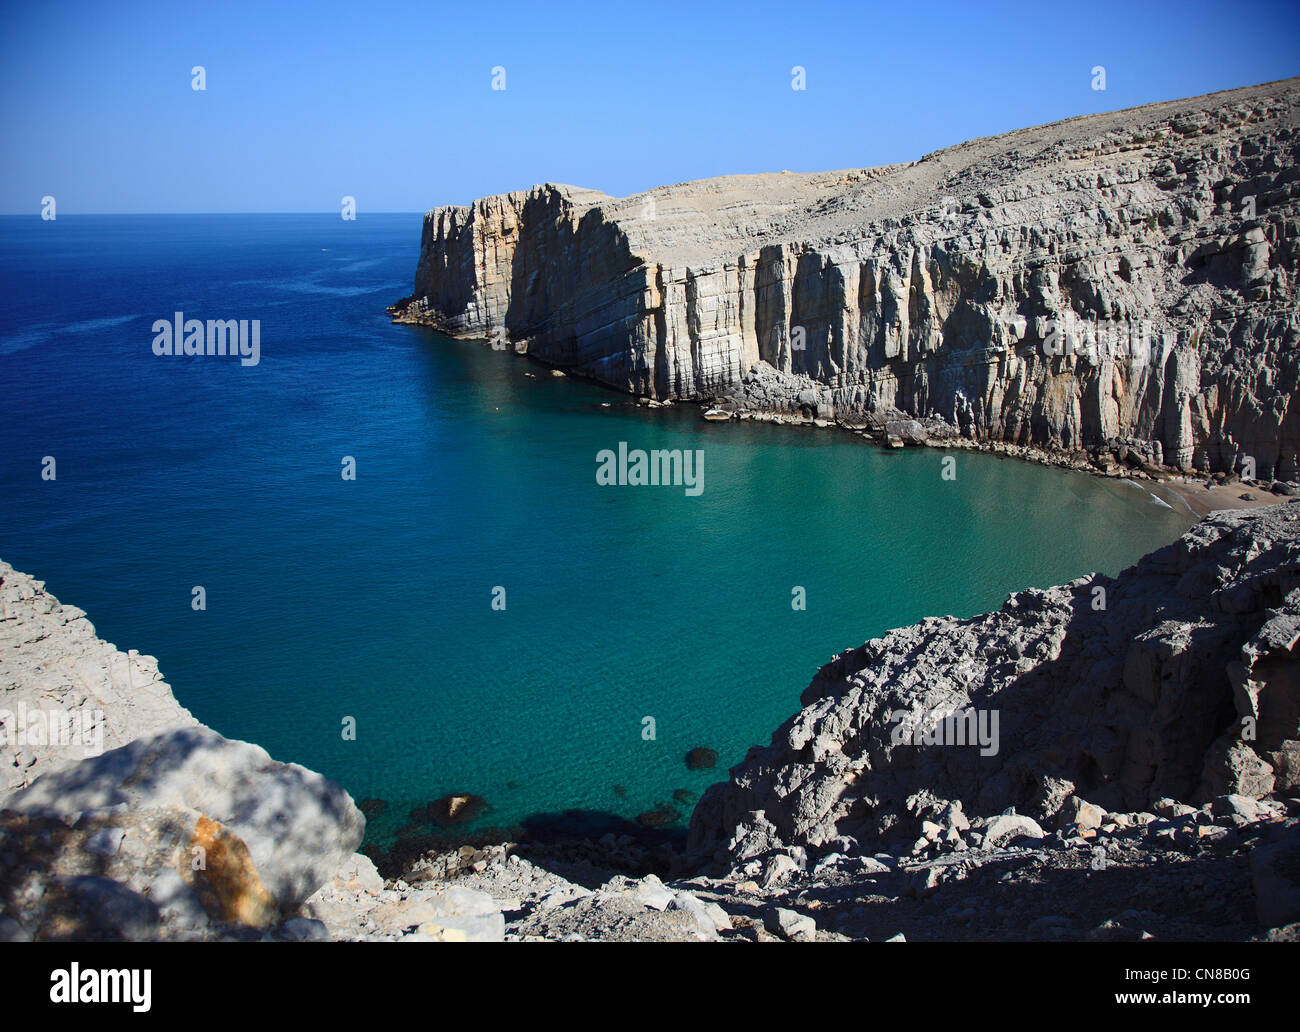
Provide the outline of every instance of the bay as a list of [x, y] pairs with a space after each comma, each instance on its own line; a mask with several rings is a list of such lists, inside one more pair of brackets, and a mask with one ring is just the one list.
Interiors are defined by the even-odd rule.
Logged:
[[[0, 557], [44, 580], [61, 600], [84, 608], [104, 638], [155, 656], [179, 700], [210, 727], [337, 778], [356, 797], [388, 801], [370, 836], [388, 841], [413, 809], [447, 792], [475, 792], [491, 806], [469, 829], [511, 825], [566, 811], [569, 824], [640, 813], [697, 794], [790, 716], [815, 669], [841, 650], [930, 614], [971, 615], [1000, 605], [1010, 591], [1120, 570], [1191, 523], [1137, 486], [971, 453], [956, 454], [956, 479], [943, 480], [940, 451], [884, 451], [846, 433], [755, 423], [706, 424], [694, 405], [648, 410], [602, 388], [482, 346], [391, 323], [383, 307], [408, 292], [419, 251], [420, 216], [400, 215], [61, 216], [0, 218], [0, 436]], [[261, 320], [260, 361], [247, 367], [228, 357], [156, 357], [151, 348], [153, 321], [185, 318]], [[598, 453], [618, 447], [699, 451], [705, 490], [597, 484]], [[697, 745], [718, 750], [718, 769], [688, 772], [683, 756]], [[57, 480], [41, 479], [43, 457], [56, 458]], [[194, 586], [205, 588], [207, 610], [191, 608]], [[355, 459], [356, 480], [340, 476], [345, 456]]]

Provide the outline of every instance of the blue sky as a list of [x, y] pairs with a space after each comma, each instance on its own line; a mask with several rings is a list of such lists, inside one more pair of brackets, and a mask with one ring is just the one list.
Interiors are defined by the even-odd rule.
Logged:
[[[816, 0], [575, 4], [484, 0], [454, 3], [61, 3], [56, 1], [7, 9], [0, 47], [0, 212], [36, 213], [45, 194], [57, 197], [58, 213], [338, 211], [342, 195], [355, 196], [358, 211], [414, 211], [552, 180], [624, 195], [667, 183], [738, 172], [847, 168], [903, 161], [963, 140], [1078, 115], [1300, 75], [1300, 2], [1175, 3], [823, 3]], [[1106, 67], [1106, 92], [1091, 89], [1094, 65]], [[806, 68], [806, 91], [790, 89], [794, 65]], [[194, 65], [205, 66], [206, 91], [190, 88]], [[496, 65], [506, 68], [505, 91], [490, 88]]]

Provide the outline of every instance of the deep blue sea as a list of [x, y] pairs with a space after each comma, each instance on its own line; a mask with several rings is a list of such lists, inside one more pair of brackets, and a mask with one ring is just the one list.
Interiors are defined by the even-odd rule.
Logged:
[[[178, 699], [209, 726], [339, 779], [357, 798], [383, 797], [391, 807], [371, 833], [388, 837], [412, 809], [452, 790], [478, 793], [491, 805], [476, 826], [509, 826], [531, 816], [575, 809], [633, 817], [682, 789], [698, 794], [792, 713], [816, 668], [842, 649], [930, 614], [968, 615], [999, 606], [1011, 590], [1062, 582], [1095, 569], [1115, 573], [1190, 524], [1138, 487], [986, 456], [958, 453], [956, 480], [942, 480], [940, 452], [881, 450], [849, 434], [761, 424], [705, 424], [695, 406], [648, 411], [611, 392], [478, 345], [391, 323], [383, 307], [410, 292], [420, 237], [419, 215], [230, 216], [0, 217], [0, 557], [44, 580], [62, 601], [84, 607], [103, 638], [156, 656]], [[631, 448], [701, 449], [705, 490], [696, 498], [675, 487], [599, 487], [595, 455], [623, 441]], [[154, 355], [152, 323], [180, 311], [188, 318], [260, 320], [260, 361]], [[683, 754], [700, 744], [720, 752], [718, 770], [688, 772]], [[42, 480], [43, 457], [55, 457], [56, 480]], [[205, 588], [207, 610], [192, 609], [193, 587]], [[796, 585], [806, 590], [807, 611], [791, 608]], [[356, 480], [341, 477], [344, 456], [355, 458]], [[491, 608], [495, 587], [505, 588], [505, 611]], [[654, 717], [656, 738], [643, 739], [643, 718]], [[347, 717], [356, 719], [355, 741], [341, 733]]]

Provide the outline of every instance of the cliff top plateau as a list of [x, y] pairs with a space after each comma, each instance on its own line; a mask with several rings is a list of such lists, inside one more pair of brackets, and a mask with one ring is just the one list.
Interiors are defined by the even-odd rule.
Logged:
[[[538, 192], [555, 192], [564, 198], [575, 222], [591, 215], [620, 226], [632, 255], [646, 262], [704, 267], [771, 244], [800, 243], [817, 250], [866, 242], [884, 229], [908, 226], [928, 240], [951, 238], [974, 227], [991, 225], [1034, 211], [1033, 197], [1044, 214], [1048, 211], [1041, 199], [1051, 180], [1085, 170], [1118, 170], [1158, 153], [1173, 153], [1184, 138], [1227, 143], [1251, 125], [1294, 130], [1300, 117], [1300, 78], [1103, 113], [1081, 116], [968, 141], [899, 164], [813, 173], [777, 172], [729, 175], [664, 186], [617, 199], [598, 190], [548, 182], [500, 196], [519, 201]], [[485, 209], [488, 198], [467, 206], [444, 205], [427, 213], [434, 220], [443, 212], [464, 217]]]

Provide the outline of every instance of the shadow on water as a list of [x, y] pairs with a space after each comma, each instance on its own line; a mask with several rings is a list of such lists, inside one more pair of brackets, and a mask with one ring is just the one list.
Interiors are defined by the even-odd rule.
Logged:
[[414, 862], [423, 857], [512, 843], [511, 853], [571, 880], [583, 883], [594, 880], [593, 888], [607, 879], [611, 871], [639, 877], [649, 873], [667, 874], [685, 847], [687, 831], [684, 824], [651, 828], [611, 812], [591, 809], [571, 809], [531, 815], [517, 825], [462, 829], [447, 827], [402, 833], [387, 848], [378, 842], [367, 842], [362, 851], [373, 860], [384, 878], [402, 877]]

